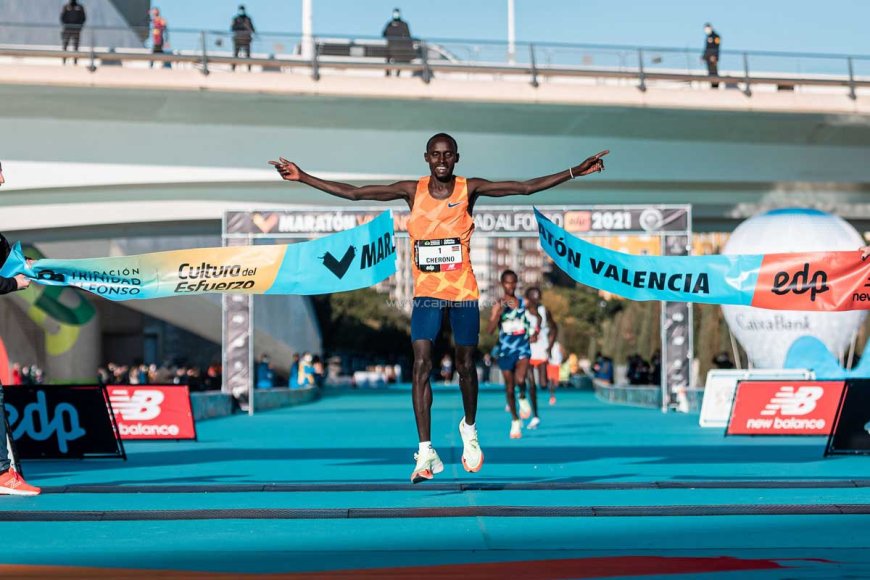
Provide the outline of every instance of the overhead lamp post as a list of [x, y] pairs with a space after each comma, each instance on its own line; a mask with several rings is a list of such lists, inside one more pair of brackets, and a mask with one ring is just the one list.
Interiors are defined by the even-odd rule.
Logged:
[[515, 0], [508, 0], [508, 61], [511, 65], [515, 63], [516, 49], [515, 18]]
[[302, 25], [301, 56], [306, 59], [311, 59], [313, 56], [313, 19], [312, 0], [302, 0], [302, 14], [301, 19]]

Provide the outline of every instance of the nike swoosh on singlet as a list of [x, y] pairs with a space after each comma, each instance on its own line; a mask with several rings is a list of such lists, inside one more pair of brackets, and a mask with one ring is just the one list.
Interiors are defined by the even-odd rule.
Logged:
[[449, 201], [447, 205], [450, 209], [451, 208], [455, 207], [461, 204], [462, 202], [449, 203]]

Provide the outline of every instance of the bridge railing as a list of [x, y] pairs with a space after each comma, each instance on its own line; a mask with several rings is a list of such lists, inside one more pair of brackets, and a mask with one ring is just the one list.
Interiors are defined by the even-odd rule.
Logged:
[[94, 72], [103, 66], [196, 68], [206, 75], [213, 70], [227, 70], [237, 66], [252, 67], [258, 71], [306, 74], [318, 80], [323, 75], [383, 75], [386, 69], [401, 71], [429, 83], [433, 78], [514, 80], [533, 84], [566, 82], [605, 85], [633, 85], [644, 91], [650, 85], [659, 88], [709, 88], [712, 81], [741, 90], [749, 97], [756, 90], [836, 92], [856, 98], [857, 93], [870, 87], [870, 55], [855, 55], [721, 50], [718, 77], [709, 76], [699, 50], [686, 48], [550, 43], [517, 43], [512, 54], [506, 42], [480, 40], [414, 39], [408, 47], [395, 51], [383, 38], [335, 35], [319, 35], [308, 39], [297, 33], [256, 33], [251, 41], [251, 58], [235, 56], [232, 32], [189, 29], [170, 29], [162, 52], [154, 55], [149, 28], [84, 27], [78, 50], [61, 51], [61, 32], [58, 26], [0, 23], [0, 60], [49, 65], [74, 58]]

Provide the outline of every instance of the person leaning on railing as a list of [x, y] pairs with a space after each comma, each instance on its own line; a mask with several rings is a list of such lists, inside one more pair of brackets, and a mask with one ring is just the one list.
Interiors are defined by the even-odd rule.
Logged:
[[[407, 63], [412, 61], [415, 55], [414, 53], [413, 42], [408, 23], [401, 18], [401, 14], [399, 9], [395, 8], [392, 15], [392, 19], [387, 23], [381, 35], [387, 40], [387, 63]], [[396, 77], [400, 77], [401, 69], [395, 69]], [[386, 76], [390, 76], [391, 68], [386, 68]]]
[[[60, 21], [62, 25], [62, 50], [66, 52], [71, 41], [73, 45], [73, 50], [77, 52], [79, 49], [81, 31], [86, 20], [86, 14], [83, 6], [79, 5], [77, 0], [69, 0], [69, 2], [64, 6], [60, 15]], [[77, 65], [77, 58], [73, 58], [73, 62]], [[66, 58], [63, 58], [63, 64], [66, 64]]]
[[[242, 54], [249, 59], [251, 55], [251, 45], [253, 36], [255, 29], [251, 19], [246, 13], [245, 5], [238, 6], [238, 13], [232, 22], [231, 29], [233, 33], [234, 53], [234, 57], [237, 58]], [[235, 71], [236, 67], [236, 63], [232, 63], [232, 70]], [[249, 63], [247, 71], [251, 71], [251, 66]]]
[[[718, 67], [721, 38], [715, 31], [710, 23], [705, 23], [704, 30], [706, 35], [705, 50], [701, 60], [706, 62], [709, 76], [714, 77], [718, 77]], [[711, 83], [711, 87], [715, 89], [719, 87], [719, 83], [715, 81]]]
[[[168, 32], [167, 21], [160, 14], [159, 8], [152, 8], [151, 26], [152, 54], [162, 54], [164, 51], [164, 45], [168, 43]], [[150, 60], [149, 67], [153, 68], [154, 62]], [[170, 63], [166, 62], [163, 67], [169, 67]]]
[[[37, 495], [41, 492], [40, 488], [29, 485], [11, 465], [11, 451], [8, 444], [7, 421], [5, 415], [0, 419], [0, 495], [11, 495], [28, 496]], [[6, 294], [27, 288], [31, 281], [23, 275], [18, 275], [13, 278], [6, 278], [0, 277], [0, 294]], [[0, 268], [4, 264], [11, 250], [8, 241], [0, 233]], [[3, 386], [0, 382], [0, 410], [5, 413]], [[5, 181], [2, 174], [2, 165], [0, 165], [0, 187]]]

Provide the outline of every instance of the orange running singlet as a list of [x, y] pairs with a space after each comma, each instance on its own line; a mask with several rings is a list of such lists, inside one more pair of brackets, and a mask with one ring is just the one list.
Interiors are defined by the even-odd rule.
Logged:
[[474, 226], [473, 218], [469, 214], [469, 196], [465, 177], [456, 176], [452, 195], [446, 199], [434, 199], [429, 191], [430, 177], [423, 177], [418, 182], [413, 206], [408, 224], [408, 231], [411, 241], [411, 256], [415, 287], [414, 296], [434, 298], [452, 301], [473, 301], [479, 299], [479, 291], [470, 260], [470, 241]]

